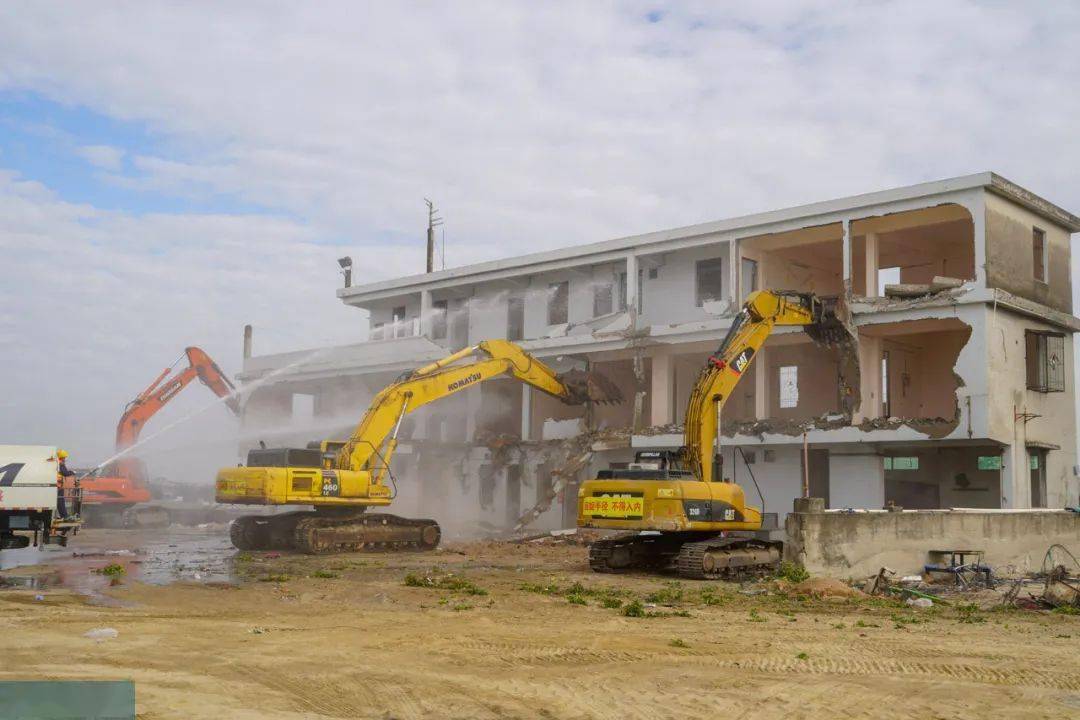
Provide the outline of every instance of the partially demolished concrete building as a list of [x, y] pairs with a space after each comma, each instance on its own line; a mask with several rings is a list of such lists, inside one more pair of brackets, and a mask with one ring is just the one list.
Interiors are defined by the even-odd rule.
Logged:
[[577, 481], [605, 466], [631, 460], [636, 448], [678, 448], [687, 396], [702, 364], [719, 343], [747, 292], [765, 287], [841, 297], [855, 341], [849, 350], [821, 347], [796, 328], [777, 329], [722, 411], [724, 476], [746, 487], [748, 502], [759, 503], [758, 484], [767, 510], [784, 514], [805, 488], [834, 508], [1005, 508], [1060, 507], [1078, 500], [1072, 339], [1080, 320], [1073, 316], [1069, 245], [1080, 219], [995, 173], [985, 173], [336, 290], [342, 303], [369, 311], [369, 341], [357, 344], [245, 359], [242, 381], [267, 377], [250, 395], [244, 411], [245, 442], [291, 443], [345, 435], [358, 419], [371, 396], [404, 371], [486, 338], [510, 338], [559, 369], [588, 366], [618, 382], [627, 400], [621, 405], [572, 408], [509, 380], [491, 381], [415, 413], [406, 423], [395, 463], [399, 513], [433, 516], [449, 529], [505, 530], [525, 521], [546, 530], [574, 524]]

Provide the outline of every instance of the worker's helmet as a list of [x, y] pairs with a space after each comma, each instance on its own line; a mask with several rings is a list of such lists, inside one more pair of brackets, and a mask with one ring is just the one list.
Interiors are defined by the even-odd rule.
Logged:
[[57, 453], [57, 457], [61, 460], [67, 459], [68, 455], [67, 451], [60, 449], [59, 449]]

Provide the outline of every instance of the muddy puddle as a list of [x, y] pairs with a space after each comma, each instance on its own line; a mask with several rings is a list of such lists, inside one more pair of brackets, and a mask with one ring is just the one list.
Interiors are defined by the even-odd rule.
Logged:
[[105, 601], [104, 590], [116, 583], [133, 581], [159, 585], [181, 582], [208, 583], [234, 582], [233, 562], [237, 552], [229, 542], [226, 526], [206, 529], [172, 528], [156, 530], [84, 530], [69, 543], [68, 547], [29, 548], [0, 551], [0, 590], [44, 590], [62, 588]]

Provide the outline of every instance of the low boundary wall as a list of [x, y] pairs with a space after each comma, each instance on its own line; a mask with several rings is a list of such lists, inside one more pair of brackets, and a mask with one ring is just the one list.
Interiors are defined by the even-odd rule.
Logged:
[[981, 510], [973, 509], [886, 511], [825, 511], [822, 499], [796, 499], [794, 513], [787, 515], [784, 559], [804, 566], [810, 573], [842, 578], [859, 578], [875, 574], [884, 566], [905, 575], [920, 573], [925, 563], [941, 561], [931, 552], [941, 550], [983, 550], [985, 562], [998, 574], [1006, 575], [1040, 569], [1048, 547], [1056, 543], [1062, 544], [1080, 558], [1080, 513], [1062, 510]]

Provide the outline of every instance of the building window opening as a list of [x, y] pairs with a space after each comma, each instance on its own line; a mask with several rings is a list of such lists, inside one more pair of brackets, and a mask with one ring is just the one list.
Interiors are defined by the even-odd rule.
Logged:
[[1047, 268], [1048, 262], [1046, 236], [1044, 230], [1037, 228], [1033, 228], [1033, 259], [1034, 279], [1043, 283], [1047, 282]]
[[741, 265], [742, 274], [741, 281], [741, 291], [744, 296], [759, 289], [758, 270], [758, 261], [747, 258], [741, 258]]
[[479, 502], [482, 509], [489, 510], [493, 508], [495, 497], [496, 475], [495, 467], [489, 464], [484, 464], [479, 466], [478, 470], [479, 484]]
[[1031, 488], [1031, 508], [1047, 508], [1046, 485], [1046, 472], [1045, 465], [1047, 452], [1042, 449], [1029, 449], [1029, 464]]
[[447, 325], [448, 301], [444, 300], [435, 300], [432, 306], [431, 329], [433, 339], [445, 339], [447, 336]]
[[[627, 278], [626, 272], [620, 272], [618, 278], [618, 303], [620, 311], [625, 311], [629, 309]], [[639, 269], [637, 276], [637, 297], [636, 310], [638, 314], [643, 313], [644, 307], [644, 270]]]
[[548, 310], [547, 325], [559, 325], [568, 323], [568, 315], [569, 281], [549, 284]]
[[898, 457], [890, 456], [884, 458], [884, 470], [907, 471], [914, 471], [919, 469], [919, 458], [916, 456], [906, 456]]
[[798, 406], [799, 397], [798, 380], [798, 366], [781, 366], [779, 369], [779, 404], [780, 408], [794, 408]]
[[696, 307], [702, 307], [705, 302], [723, 299], [723, 280], [722, 259], [718, 258], [696, 261]]
[[1065, 388], [1065, 343], [1063, 334], [1028, 330], [1025, 335], [1026, 345], [1026, 364], [1027, 388], [1039, 392], [1063, 392]]
[[393, 308], [392, 313], [393, 337], [398, 338], [406, 337], [407, 331], [405, 322], [406, 314], [406, 306], [400, 306]]
[[524, 339], [524, 311], [525, 307], [524, 298], [519, 294], [514, 294], [509, 296], [507, 310], [507, 339], [513, 341], [519, 341]]
[[609, 283], [602, 283], [594, 286], [593, 309], [593, 316], [598, 317], [609, 314], [613, 312], [613, 286]]

